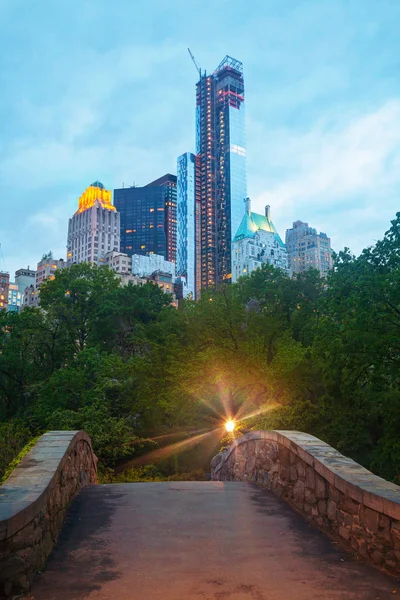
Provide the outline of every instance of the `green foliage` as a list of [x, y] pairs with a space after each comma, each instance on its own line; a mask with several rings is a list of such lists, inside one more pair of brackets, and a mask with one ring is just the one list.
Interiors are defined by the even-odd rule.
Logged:
[[22, 449], [17, 456], [16, 455], [13, 459], [4, 470], [3, 474], [0, 473], [0, 485], [4, 483], [11, 474], [14, 469], [21, 461], [36, 443], [40, 438], [42, 436], [37, 436], [29, 441]]
[[120, 459], [131, 456], [134, 450], [134, 445], [138, 438], [135, 434], [127, 419], [111, 416], [110, 411], [102, 403], [97, 403], [90, 406], [82, 407], [75, 411], [71, 410], [56, 410], [47, 421], [48, 429], [69, 430], [85, 430], [91, 438], [95, 452], [102, 461], [109, 466], [113, 466]]
[[10, 474], [10, 466], [15, 458], [19, 462], [18, 457], [20, 453], [24, 452], [27, 443], [31, 436], [29, 429], [22, 423], [14, 421], [4, 423], [0, 423], [0, 483]]
[[[400, 482], [400, 212], [382, 241], [355, 258], [347, 249], [335, 256], [335, 266], [325, 282], [314, 270], [290, 278], [267, 264], [235, 284], [203, 292], [198, 302], [189, 299], [172, 308], [169, 297], [153, 284], [121, 287], [118, 278], [106, 268], [80, 264], [61, 271], [41, 289], [41, 309], [26, 309], [20, 314], [0, 313], [0, 425], [0, 472], [31, 438], [48, 429], [85, 429], [91, 435], [104, 481], [176, 480], [202, 476], [189, 471], [208, 470], [211, 457], [233, 437], [225, 436], [223, 425], [226, 418], [235, 418], [239, 426], [235, 436], [248, 429], [271, 428], [302, 430], [316, 435], [386, 478]], [[138, 467], [135, 459], [147, 451], [149, 465]]]
[[207, 479], [205, 471], [201, 469], [192, 470], [188, 472], [176, 473], [174, 475], [168, 476], [164, 475], [156, 465], [148, 464], [149, 465], [140, 466], [135, 468], [131, 467], [116, 475], [114, 473], [111, 468], [100, 477], [100, 483], [125, 483], [148, 482], [173, 481], [201, 481]]

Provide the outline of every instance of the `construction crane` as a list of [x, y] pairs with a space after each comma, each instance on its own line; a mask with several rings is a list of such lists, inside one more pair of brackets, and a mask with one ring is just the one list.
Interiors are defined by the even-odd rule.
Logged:
[[191, 51], [189, 47], [188, 50], [188, 51], [193, 62], [199, 74], [200, 79], [201, 77], [201, 69], [197, 63], [194, 56]]
[[5, 264], [4, 256], [2, 248], [2, 244], [0, 242], [0, 271], [4, 272]]

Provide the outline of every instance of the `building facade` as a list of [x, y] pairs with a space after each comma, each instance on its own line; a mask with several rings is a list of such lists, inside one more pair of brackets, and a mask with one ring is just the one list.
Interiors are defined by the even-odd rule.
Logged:
[[265, 216], [251, 212], [251, 203], [249, 197], [245, 201], [245, 212], [242, 221], [234, 238], [232, 246], [232, 278], [233, 282], [237, 281], [239, 277], [247, 275], [264, 264], [268, 264], [280, 269], [287, 274], [289, 273], [288, 265], [287, 252], [285, 246], [282, 241], [271, 220], [270, 207], [265, 206]]
[[147, 255], [154, 254], [162, 255], [165, 259], [172, 262], [176, 261], [177, 230], [176, 191], [177, 179], [175, 175], [167, 174], [143, 187], [134, 187], [114, 189], [114, 204], [120, 215], [120, 221], [121, 251], [131, 256], [135, 254]]
[[36, 277], [35, 282], [35, 288], [38, 289], [42, 285], [44, 281], [54, 279], [56, 270], [67, 266], [65, 260], [61, 258], [57, 260], [53, 258], [53, 254], [51, 251], [48, 253], [43, 255], [42, 259], [37, 263]]
[[120, 250], [120, 217], [112, 203], [112, 192], [105, 189], [102, 183], [96, 181], [88, 187], [79, 199], [78, 209], [69, 221], [67, 248], [67, 260], [68, 266], [75, 264], [86, 262], [100, 265], [105, 263], [105, 256], [107, 252]]
[[154, 254], [146, 256], [137, 254], [132, 256], [132, 274], [141, 277], [147, 277], [158, 271], [169, 274], [175, 279], [175, 263], [165, 260], [163, 256]]
[[0, 272], [0, 310], [8, 310], [9, 287], [10, 282], [9, 279], [9, 272]]
[[32, 270], [29, 267], [25, 268], [21, 268], [15, 272], [15, 282], [18, 286], [21, 293], [24, 293], [25, 288], [31, 285], [35, 285], [36, 277], [36, 271]]
[[24, 291], [23, 302], [23, 307], [33, 307], [38, 306], [39, 302], [39, 289], [38, 291], [32, 283], [30, 286], [26, 287]]
[[177, 239], [177, 274], [181, 276], [184, 282], [183, 291], [184, 296], [192, 295], [193, 298], [197, 298], [199, 294], [201, 281], [200, 270], [200, 226], [200, 207], [199, 186], [196, 179], [199, 174], [198, 163], [198, 157], [191, 153], [185, 153], [178, 158], [177, 167], [177, 218], [178, 222]]
[[147, 281], [152, 281], [160, 287], [164, 293], [168, 293], [172, 296], [172, 300], [171, 304], [176, 308], [178, 307], [178, 303], [180, 287], [179, 283], [176, 284], [174, 281], [174, 276], [171, 275], [171, 273], [167, 273], [160, 271], [156, 271], [147, 277]]
[[104, 264], [118, 274], [131, 274], [132, 270], [132, 258], [124, 253], [115, 251], [111, 251], [106, 254]]
[[23, 292], [20, 291], [18, 285], [14, 282], [10, 282], [9, 285], [8, 301], [8, 305], [7, 310], [10, 312], [18, 312], [23, 304]]
[[286, 245], [288, 256], [289, 268], [293, 274], [304, 272], [310, 268], [314, 268], [320, 271], [321, 276], [325, 277], [332, 266], [332, 254], [330, 238], [324, 233], [317, 233], [316, 229], [301, 221], [295, 221], [291, 229], [286, 230]]
[[243, 200], [247, 197], [246, 178], [246, 155], [243, 66], [241, 62], [226, 55], [212, 75], [202, 74], [196, 88], [196, 151], [199, 163], [200, 235], [200, 252], [198, 257], [200, 276], [200, 286], [205, 289], [232, 278], [232, 262], [231, 249], [233, 239], [239, 227], [243, 213]]

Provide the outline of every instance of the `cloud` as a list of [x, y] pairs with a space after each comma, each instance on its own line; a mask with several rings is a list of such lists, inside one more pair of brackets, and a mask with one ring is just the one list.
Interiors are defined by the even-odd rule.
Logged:
[[310, 132], [294, 135], [289, 131], [282, 131], [270, 136], [274, 144], [273, 163], [277, 171], [286, 166], [287, 175], [283, 181], [274, 181], [265, 189], [256, 194], [254, 205], [259, 210], [266, 204], [272, 205], [276, 222], [282, 223], [297, 219], [313, 221], [311, 225], [321, 228], [332, 236], [334, 244], [354, 246], [354, 251], [359, 252], [363, 246], [371, 243], [371, 234], [376, 238], [387, 229], [399, 203], [394, 190], [400, 182], [400, 99], [391, 99], [375, 110], [351, 120], [344, 126], [342, 116], [340, 125], [329, 120], [321, 121]]

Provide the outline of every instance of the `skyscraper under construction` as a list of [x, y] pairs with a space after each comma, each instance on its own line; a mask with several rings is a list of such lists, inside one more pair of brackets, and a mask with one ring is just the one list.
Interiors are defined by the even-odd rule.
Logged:
[[243, 217], [243, 202], [247, 195], [246, 182], [246, 156], [243, 64], [227, 55], [211, 75], [202, 74], [199, 69], [200, 78], [196, 87], [196, 149], [199, 173], [197, 179], [200, 208], [200, 225], [199, 238], [196, 242], [196, 254], [197, 272], [201, 277], [200, 288], [217, 285], [232, 278], [231, 244]]
[[226, 56], [211, 76], [201, 72], [190, 50], [189, 51], [199, 73], [199, 80], [196, 87], [196, 155], [185, 153], [178, 158], [177, 195], [178, 217], [177, 242], [177, 270], [186, 280], [185, 291], [197, 298], [201, 288], [207, 288], [230, 280], [232, 276], [232, 265], [231, 246], [243, 217], [244, 201], [247, 196], [246, 181], [246, 155], [243, 66], [241, 62]]

